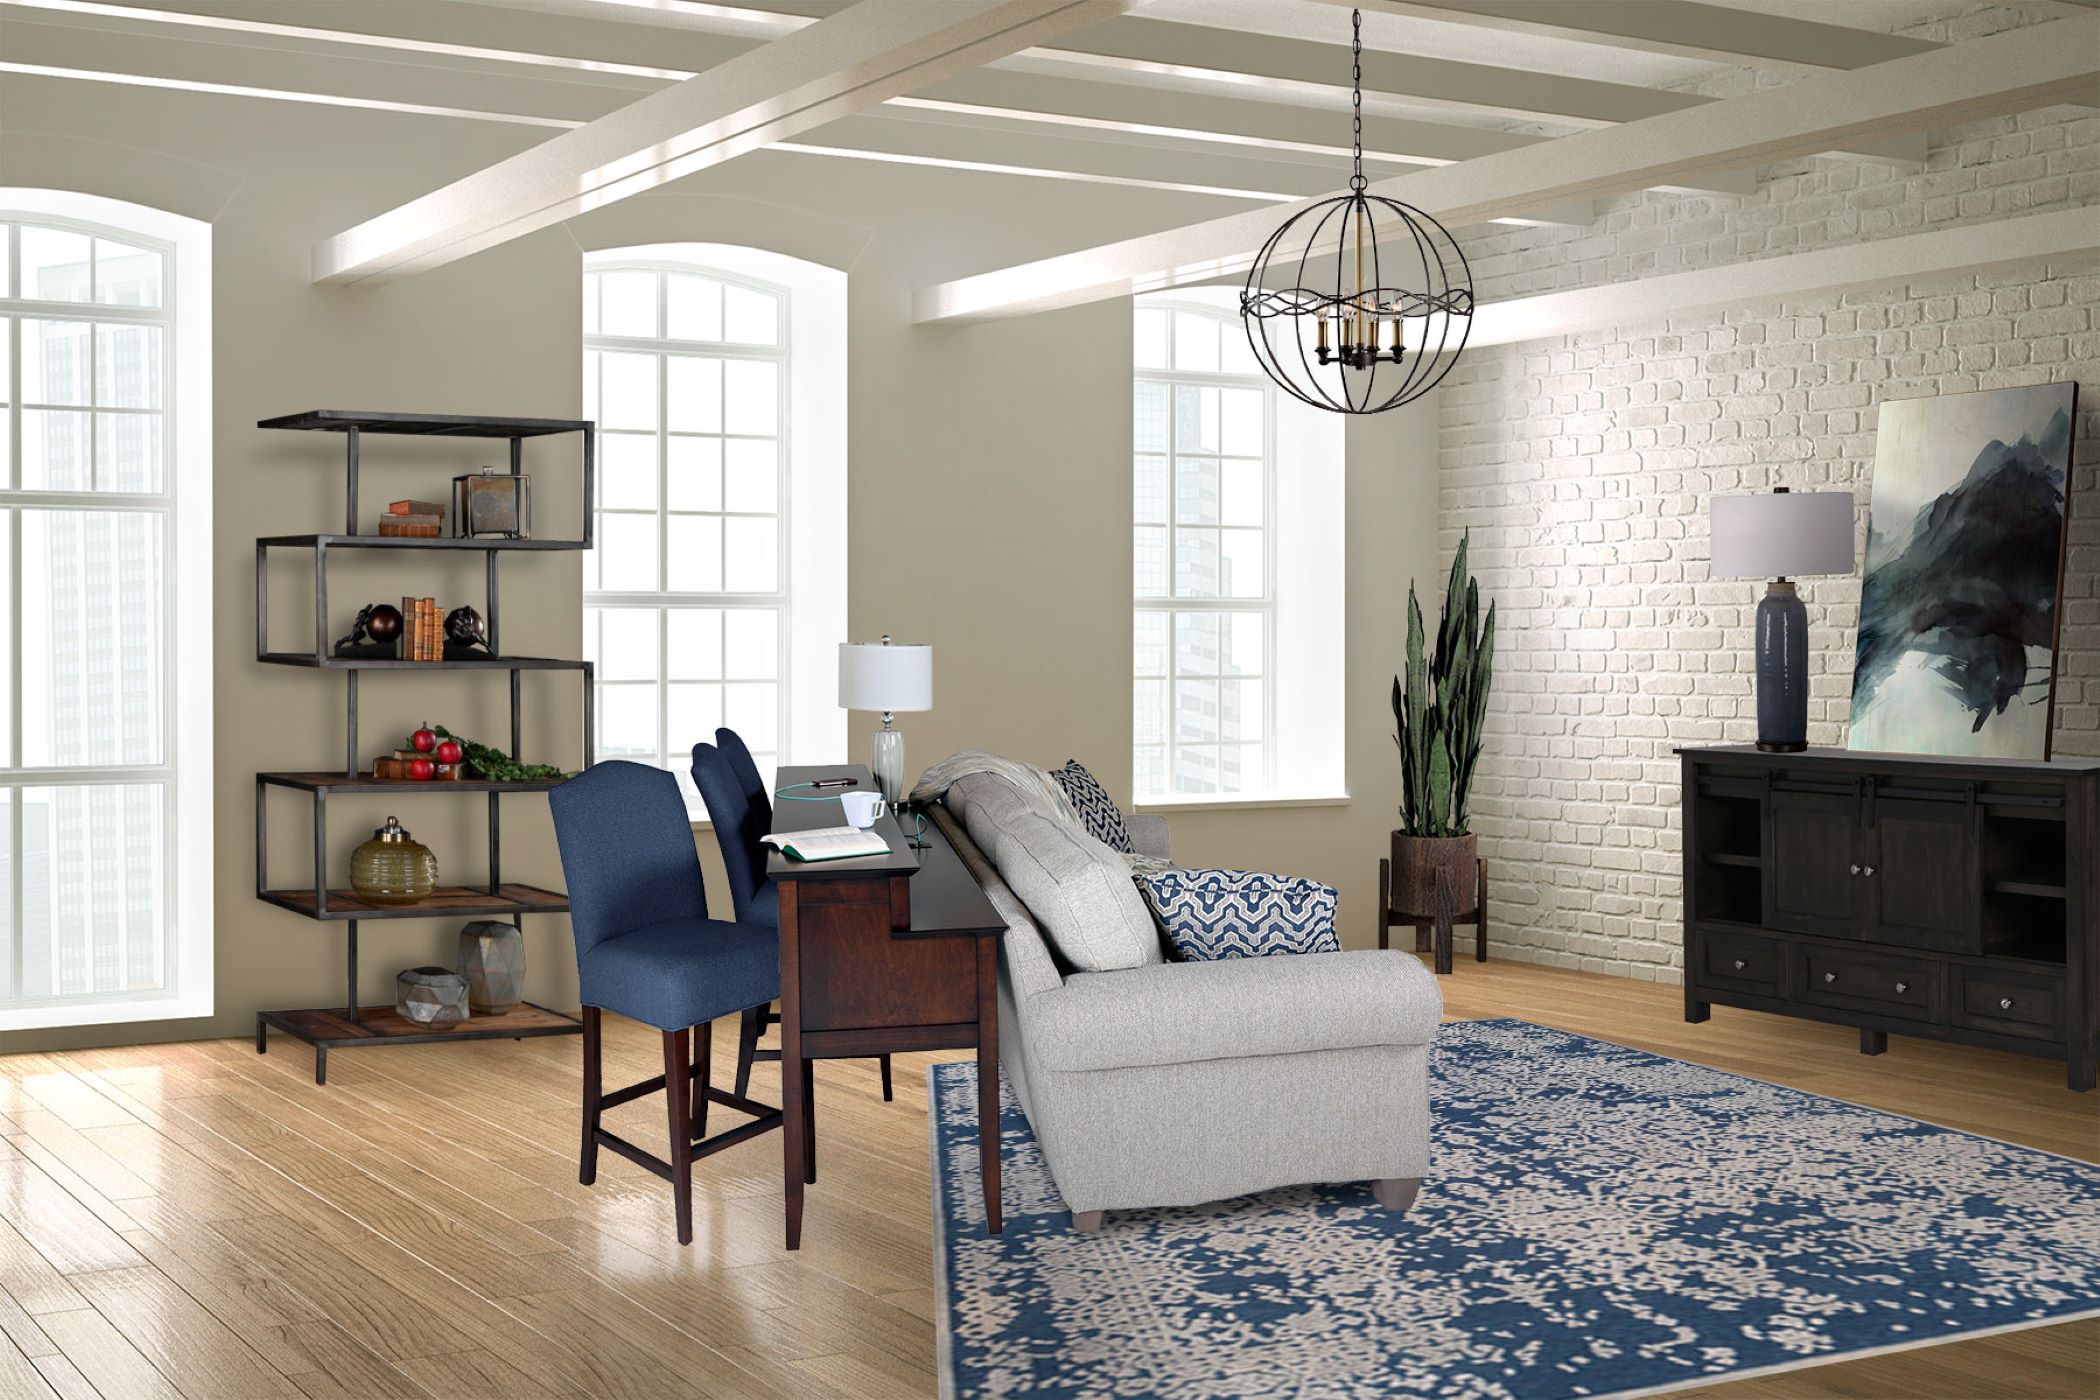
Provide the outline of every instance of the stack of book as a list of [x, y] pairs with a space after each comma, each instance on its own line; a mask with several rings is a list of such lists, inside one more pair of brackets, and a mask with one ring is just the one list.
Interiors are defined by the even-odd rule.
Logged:
[[435, 662], [444, 660], [444, 639], [443, 618], [434, 598], [426, 597], [420, 598], [404, 597], [400, 603], [403, 622], [398, 644], [400, 659], [421, 662]]
[[441, 535], [446, 507], [443, 503], [412, 500], [390, 502], [379, 522], [378, 531], [381, 536], [400, 537], [435, 538]]

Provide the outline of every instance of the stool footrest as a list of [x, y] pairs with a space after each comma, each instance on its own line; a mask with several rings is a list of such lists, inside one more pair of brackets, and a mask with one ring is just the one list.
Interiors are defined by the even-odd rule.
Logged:
[[[784, 1120], [781, 1110], [752, 1105], [760, 1110], [759, 1116], [739, 1127], [688, 1143], [689, 1160], [697, 1160], [781, 1126]], [[673, 1179], [671, 1163], [600, 1127], [594, 1133], [595, 1141], [666, 1181]], [[728, 1106], [741, 1108], [747, 1099]]]

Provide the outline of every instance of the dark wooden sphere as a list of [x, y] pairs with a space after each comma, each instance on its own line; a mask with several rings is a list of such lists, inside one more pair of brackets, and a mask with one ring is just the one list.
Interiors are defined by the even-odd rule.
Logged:
[[370, 607], [364, 620], [366, 633], [376, 642], [385, 643], [393, 640], [400, 635], [403, 619], [399, 609], [391, 605], [381, 603]]

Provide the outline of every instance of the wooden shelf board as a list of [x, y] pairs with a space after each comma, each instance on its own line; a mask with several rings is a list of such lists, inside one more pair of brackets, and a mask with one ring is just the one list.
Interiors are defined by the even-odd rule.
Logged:
[[325, 913], [316, 913], [315, 892], [310, 888], [264, 890], [257, 898], [307, 917], [328, 920], [367, 920], [445, 917], [505, 917], [515, 914], [568, 912], [567, 895], [525, 884], [504, 883], [494, 895], [485, 887], [439, 886], [432, 895], [413, 905], [378, 905], [361, 900], [349, 889], [329, 889]]
[[1715, 866], [1735, 868], [1760, 869], [1763, 864], [1762, 856], [1722, 852], [1707, 853], [1704, 858], [1707, 863]]
[[594, 425], [589, 421], [467, 415], [445, 415], [330, 409], [317, 409], [257, 421], [258, 428], [303, 431], [347, 431], [354, 428], [362, 432], [399, 435], [444, 436], [486, 439], [504, 439], [586, 431]]
[[560, 779], [500, 782], [468, 779], [446, 781], [378, 778], [367, 772], [349, 778], [339, 771], [286, 771], [256, 773], [257, 782], [305, 791], [351, 792], [358, 791], [388, 792], [523, 793], [545, 792], [560, 784]]
[[331, 548], [388, 549], [472, 551], [577, 551], [588, 547], [584, 541], [573, 539], [514, 539], [495, 537], [472, 538], [387, 536], [374, 534], [306, 534], [258, 537], [256, 543], [262, 546], [288, 548], [312, 548], [324, 545]]
[[391, 1005], [360, 1007], [354, 1021], [344, 1007], [265, 1011], [259, 1014], [263, 1021], [304, 1041], [342, 1048], [378, 1042], [408, 1043], [472, 1040], [581, 1033], [579, 1020], [526, 1002], [504, 1013], [473, 1014], [453, 1027], [433, 1028], [408, 1021]]
[[2027, 896], [2043, 898], [2067, 899], [2067, 888], [2064, 883], [2010, 879], [1990, 879], [1986, 885], [1987, 891], [1993, 894]]
[[582, 670], [591, 663], [580, 660], [510, 655], [477, 660], [411, 661], [394, 658], [363, 658], [317, 657], [310, 652], [266, 652], [257, 658], [262, 663], [331, 670], [456, 671], [465, 670], [503, 671], [510, 670]]

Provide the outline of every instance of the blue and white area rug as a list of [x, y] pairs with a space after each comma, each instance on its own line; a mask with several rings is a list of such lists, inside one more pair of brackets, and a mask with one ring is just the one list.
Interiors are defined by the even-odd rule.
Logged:
[[1112, 1212], [1098, 1235], [1075, 1236], [1026, 1119], [1008, 1093], [1003, 1117], [1005, 1233], [985, 1234], [977, 1163], [974, 1065], [935, 1066], [933, 1133], [940, 1365], [943, 1396], [1492, 1397], [1632, 1396], [2100, 1314], [2100, 1167], [1516, 1020], [1446, 1024], [1433, 1052], [1431, 1173], [1409, 1212], [1383, 1211], [1362, 1184], [1284, 1189], [1194, 1209]]

